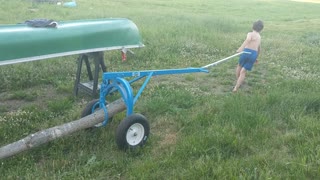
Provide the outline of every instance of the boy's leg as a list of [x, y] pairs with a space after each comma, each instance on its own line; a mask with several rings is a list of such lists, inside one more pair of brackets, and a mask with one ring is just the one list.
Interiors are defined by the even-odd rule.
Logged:
[[236, 86], [234, 87], [233, 92], [236, 92], [244, 81], [246, 74], [246, 69], [245, 68], [241, 68], [240, 74], [238, 79], [237, 80]]
[[241, 67], [239, 63], [236, 68], [236, 77], [237, 81], [240, 75], [240, 72], [242, 67]]

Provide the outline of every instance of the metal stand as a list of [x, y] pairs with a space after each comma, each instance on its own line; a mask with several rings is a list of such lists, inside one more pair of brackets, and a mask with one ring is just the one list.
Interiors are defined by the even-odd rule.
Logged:
[[[100, 88], [99, 84], [98, 86], [98, 82], [100, 67], [104, 73], [107, 70], [104, 61], [104, 53], [102, 52], [93, 52], [91, 53], [81, 54], [78, 58], [78, 65], [75, 83], [74, 88], [74, 92], [75, 96], [77, 96], [80, 89], [94, 97], [96, 97]], [[80, 81], [81, 77], [82, 66], [83, 62], [85, 63], [88, 75], [89, 81], [83, 83]], [[94, 69], [94, 75], [92, 72], [89, 60], [91, 58], [93, 59], [95, 68]]]

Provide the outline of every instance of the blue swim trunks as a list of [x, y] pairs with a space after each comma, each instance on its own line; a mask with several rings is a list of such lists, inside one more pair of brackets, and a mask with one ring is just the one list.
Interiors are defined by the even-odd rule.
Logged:
[[239, 60], [239, 65], [244, 68], [248, 71], [251, 71], [253, 66], [256, 61], [257, 57], [258, 54], [256, 50], [252, 50], [252, 49], [245, 48], [244, 50], [245, 52], [249, 52], [252, 54], [245, 53], [241, 54]]

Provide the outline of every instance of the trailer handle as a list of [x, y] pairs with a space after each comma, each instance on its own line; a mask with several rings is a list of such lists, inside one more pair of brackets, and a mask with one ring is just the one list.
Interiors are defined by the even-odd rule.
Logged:
[[249, 54], [251, 54], [251, 52], [243, 51], [241, 52], [240, 52], [225, 58], [215, 62], [202, 67], [200, 68], [207, 68], [215, 66], [221, 63], [234, 57], [240, 55], [244, 53]]

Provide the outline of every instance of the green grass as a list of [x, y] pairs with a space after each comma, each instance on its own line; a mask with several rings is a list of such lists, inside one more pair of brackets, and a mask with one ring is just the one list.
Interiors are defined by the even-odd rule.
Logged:
[[[92, 131], [83, 130], [7, 159], [0, 160], [0, 170], [2, 179], [252, 179], [318, 179], [320, 175], [320, 128], [319, 67], [320, 23], [319, 12], [320, 4], [302, 3], [284, 0], [250, 0], [211, 1], [181, 0], [173, 1], [123, 0], [113, 1], [107, 0], [77, 1], [78, 5], [75, 9], [47, 4], [38, 4], [23, 0], [8, 1], [0, 0], [0, 24], [13, 24], [36, 18], [50, 18], [58, 21], [78, 19], [90, 19], [112, 17], [121, 17], [130, 18], [139, 28], [145, 48], [134, 49], [135, 55], [129, 55], [127, 62], [122, 62], [119, 52], [105, 52], [105, 61], [109, 71], [142, 70], [193, 67], [200, 67], [233, 54], [240, 45], [256, 19], [262, 19], [265, 23], [265, 28], [262, 34], [262, 53], [252, 72], [248, 73], [245, 83], [237, 94], [230, 93], [235, 82], [234, 72], [237, 58], [212, 68], [208, 74], [194, 74], [153, 77], [135, 106], [135, 111], [143, 114], [148, 118], [151, 129], [151, 135], [144, 147], [130, 151], [120, 151], [115, 144], [115, 130], [120, 122], [125, 116], [125, 112], [117, 114], [107, 126]], [[77, 97], [73, 97], [72, 91], [76, 73], [76, 55], [42, 61], [3, 66], [0, 67], [0, 146], [16, 141], [32, 133], [78, 119], [84, 107], [93, 98], [82, 93]], [[136, 89], [142, 84], [136, 83], [133, 88]], [[110, 100], [120, 96], [116, 94]]]

